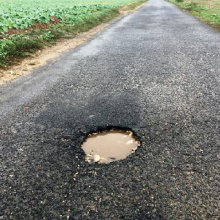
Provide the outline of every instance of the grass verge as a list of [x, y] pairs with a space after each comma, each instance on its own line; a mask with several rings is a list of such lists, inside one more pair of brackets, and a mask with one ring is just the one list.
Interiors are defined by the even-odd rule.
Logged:
[[120, 7], [120, 11], [128, 11], [136, 9], [137, 7], [146, 2], [148, 1], [146, 0], [141, 0], [128, 4], [125, 5]]
[[[60, 38], [72, 38], [78, 34], [78, 33], [87, 31], [92, 28], [102, 23], [108, 22], [119, 15], [121, 7], [102, 7], [104, 8], [100, 11], [89, 14], [90, 15], [86, 14], [79, 19], [66, 22], [67, 21], [62, 21], [58, 23], [48, 26], [48, 29], [38, 29], [28, 30], [23, 33], [19, 34], [10, 34], [0, 35], [0, 69], [7, 69], [11, 65], [17, 63], [24, 57], [26, 57], [40, 49], [41, 49], [45, 46], [52, 45]], [[123, 11], [127, 10], [131, 10], [144, 3], [147, 0], [140, 0], [122, 7], [127, 7]]]
[[207, 23], [216, 29], [220, 31], [220, 1], [216, 0], [166, 0], [169, 2], [174, 4], [187, 11], [191, 14], [198, 18]]

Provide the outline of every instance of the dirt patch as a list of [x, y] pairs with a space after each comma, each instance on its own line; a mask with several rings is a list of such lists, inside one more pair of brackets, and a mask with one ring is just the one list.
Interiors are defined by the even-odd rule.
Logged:
[[144, 2], [145, 3], [147, 2], [144, 0], [141, 2], [135, 2], [128, 4], [127, 4], [123, 6], [121, 6], [119, 10], [120, 14], [126, 14], [134, 11], [139, 9], [139, 8], [143, 6]]
[[32, 30], [38, 29], [42, 29], [46, 30], [50, 28], [50, 26], [58, 23], [62, 20], [56, 17], [52, 16], [51, 17], [51, 21], [48, 23], [37, 23], [37, 22], [32, 26], [26, 29], [17, 29], [13, 28], [8, 31], [7, 33], [8, 35], [17, 34], [21, 34], [26, 33]]
[[[18, 64], [11, 66], [9, 69], [5, 70], [0, 70], [0, 85], [7, 83], [7, 82], [20, 76], [26, 75], [30, 73], [35, 69], [39, 67], [44, 65], [51, 60], [57, 57], [62, 53], [74, 48], [86, 42], [92, 38], [92, 36], [93, 36], [118, 19], [119, 19], [128, 14], [133, 12], [141, 7], [143, 4], [133, 9], [135, 10], [127, 10], [126, 12], [126, 8], [121, 8], [120, 13], [121, 15], [115, 19], [114, 19], [108, 23], [105, 23], [97, 26], [84, 33], [80, 33], [75, 37], [72, 39], [61, 39], [57, 41], [56, 45], [49, 47], [45, 47], [44, 49], [40, 50], [33, 54], [29, 57], [25, 58]], [[37, 29], [37, 25], [36, 23], [35, 29]], [[53, 21], [56, 22], [60, 22], [57, 20]], [[26, 31], [24, 30], [19, 30], [22, 31]], [[42, 28], [43, 26], [39, 27]], [[45, 28], [47, 27], [46, 25]]]

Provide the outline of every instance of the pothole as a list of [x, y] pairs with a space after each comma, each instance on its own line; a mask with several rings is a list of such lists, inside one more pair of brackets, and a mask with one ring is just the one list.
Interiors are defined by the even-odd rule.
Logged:
[[83, 149], [86, 155], [85, 160], [90, 163], [109, 163], [115, 161], [124, 159], [130, 155], [131, 154], [135, 152], [140, 145], [140, 141], [138, 139], [134, 134], [132, 131], [112, 130], [108, 131], [105, 131], [97, 133], [93, 133], [88, 135], [82, 145], [82, 149]]

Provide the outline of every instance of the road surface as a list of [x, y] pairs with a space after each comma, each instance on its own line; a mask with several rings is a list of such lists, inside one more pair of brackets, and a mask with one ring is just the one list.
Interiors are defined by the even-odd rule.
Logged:
[[[0, 219], [9, 220], [77, 219], [82, 220], [115, 220], [124, 219], [128, 220], [197, 219], [220, 219], [220, 107], [220, 35], [215, 30], [163, 0], [151, 0], [138, 11], [115, 22], [86, 44], [61, 55], [60, 57], [30, 74], [0, 87], [1, 101], [0, 105], [1, 153], [1, 178]], [[141, 140], [141, 147], [125, 160], [107, 164], [89, 164], [84, 161], [84, 154], [80, 146], [87, 133], [99, 129], [104, 129], [109, 126], [114, 126], [132, 129]]]

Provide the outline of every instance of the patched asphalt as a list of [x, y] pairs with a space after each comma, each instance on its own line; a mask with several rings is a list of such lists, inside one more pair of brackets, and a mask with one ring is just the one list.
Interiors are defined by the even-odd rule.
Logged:
[[[168, 3], [161, 0], [151, 0], [138, 11], [115, 22], [86, 44], [68, 52], [27, 76], [22, 77], [6, 85], [0, 87], [1, 100], [0, 105], [1, 170], [0, 187], [0, 219], [9, 220], [41, 220], [45, 219], [112, 220], [124, 219], [132, 220], [193, 219], [204, 220], [208, 219], [217, 220], [220, 215], [220, 106], [220, 34], [200, 21]], [[108, 164], [89, 164], [84, 161], [84, 154], [80, 146], [82, 141], [89, 132], [113, 126], [132, 129], [141, 141], [141, 147], [126, 159]]]

